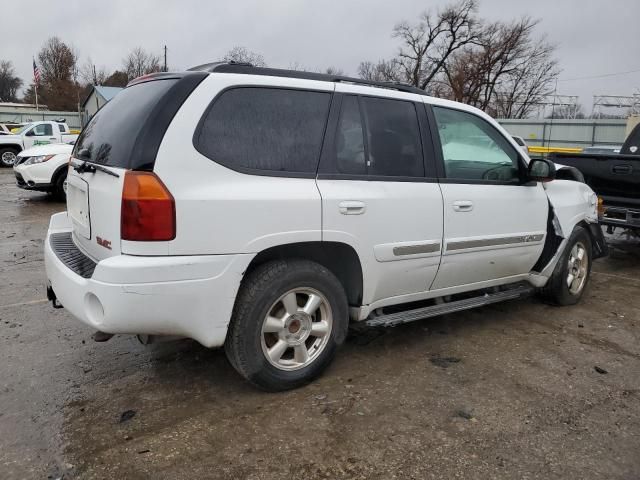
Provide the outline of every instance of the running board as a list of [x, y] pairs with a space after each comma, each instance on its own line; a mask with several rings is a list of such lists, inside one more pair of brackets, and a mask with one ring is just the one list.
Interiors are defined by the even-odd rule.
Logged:
[[419, 320], [442, 315], [466, 310], [504, 301], [517, 299], [529, 296], [535, 289], [528, 285], [519, 285], [519, 286], [495, 293], [487, 293], [480, 296], [430, 306], [406, 311], [373, 317], [364, 321], [365, 325], [372, 327], [390, 327]]

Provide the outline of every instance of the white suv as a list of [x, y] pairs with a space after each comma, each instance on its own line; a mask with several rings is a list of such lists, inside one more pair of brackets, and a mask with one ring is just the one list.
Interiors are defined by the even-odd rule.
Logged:
[[554, 164], [543, 160], [531, 160], [496, 122], [476, 108], [427, 96], [410, 86], [255, 67], [243, 64], [208, 64], [184, 73], [155, 74], [136, 80], [94, 116], [76, 143], [68, 175], [67, 211], [52, 216], [45, 247], [49, 299], [103, 334], [174, 335], [193, 338], [208, 348], [224, 345], [231, 364], [252, 383], [269, 391], [298, 387], [321, 373], [344, 340], [350, 321], [379, 326], [391, 325], [520, 297], [538, 288], [559, 305], [576, 303], [584, 291], [593, 259], [606, 253], [597, 218], [597, 198], [589, 187], [581, 182], [554, 179]]

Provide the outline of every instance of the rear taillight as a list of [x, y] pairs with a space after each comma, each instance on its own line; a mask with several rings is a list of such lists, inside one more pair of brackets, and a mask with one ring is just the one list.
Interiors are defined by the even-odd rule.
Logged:
[[121, 209], [121, 240], [140, 241], [168, 241], [174, 239], [176, 235], [175, 203], [173, 197], [161, 180], [153, 172], [133, 171], [127, 171], [124, 180]]

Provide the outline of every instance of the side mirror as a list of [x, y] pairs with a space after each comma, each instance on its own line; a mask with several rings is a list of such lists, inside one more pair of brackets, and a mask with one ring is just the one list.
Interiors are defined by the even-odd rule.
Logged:
[[529, 179], [538, 182], [547, 182], [551, 181], [555, 179], [556, 173], [555, 163], [545, 159], [532, 159], [528, 166], [528, 175]]
[[34, 130], [31, 130], [25, 134], [27, 136], [32, 137], [30, 136], [35, 136], [35, 134]]

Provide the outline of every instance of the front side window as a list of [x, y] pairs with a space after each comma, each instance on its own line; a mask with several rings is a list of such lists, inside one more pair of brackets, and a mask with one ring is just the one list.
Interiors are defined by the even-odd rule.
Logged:
[[433, 107], [441, 143], [446, 178], [453, 179], [478, 181], [517, 182], [519, 178], [519, 163], [517, 151], [493, 126], [483, 119], [467, 112], [439, 107]]
[[315, 174], [320, 153], [331, 97], [331, 93], [273, 88], [243, 87], [225, 91], [215, 102], [204, 118], [195, 139], [196, 148], [207, 157], [232, 169]]
[[36, 126], [35, 125], [33, 132], [35, 136], [52, 136], [53, 134], [52, 126], [49, 124], [40, 124]]
[[419, 177], [424, 175], [424, 170], [419, 125], [415, 107], [412, 102], [370, 97], [350, 96], [344, 96], [337, 128], [335, 144], [335, 167], [338, 173], [347, 174], [394, 177]]

